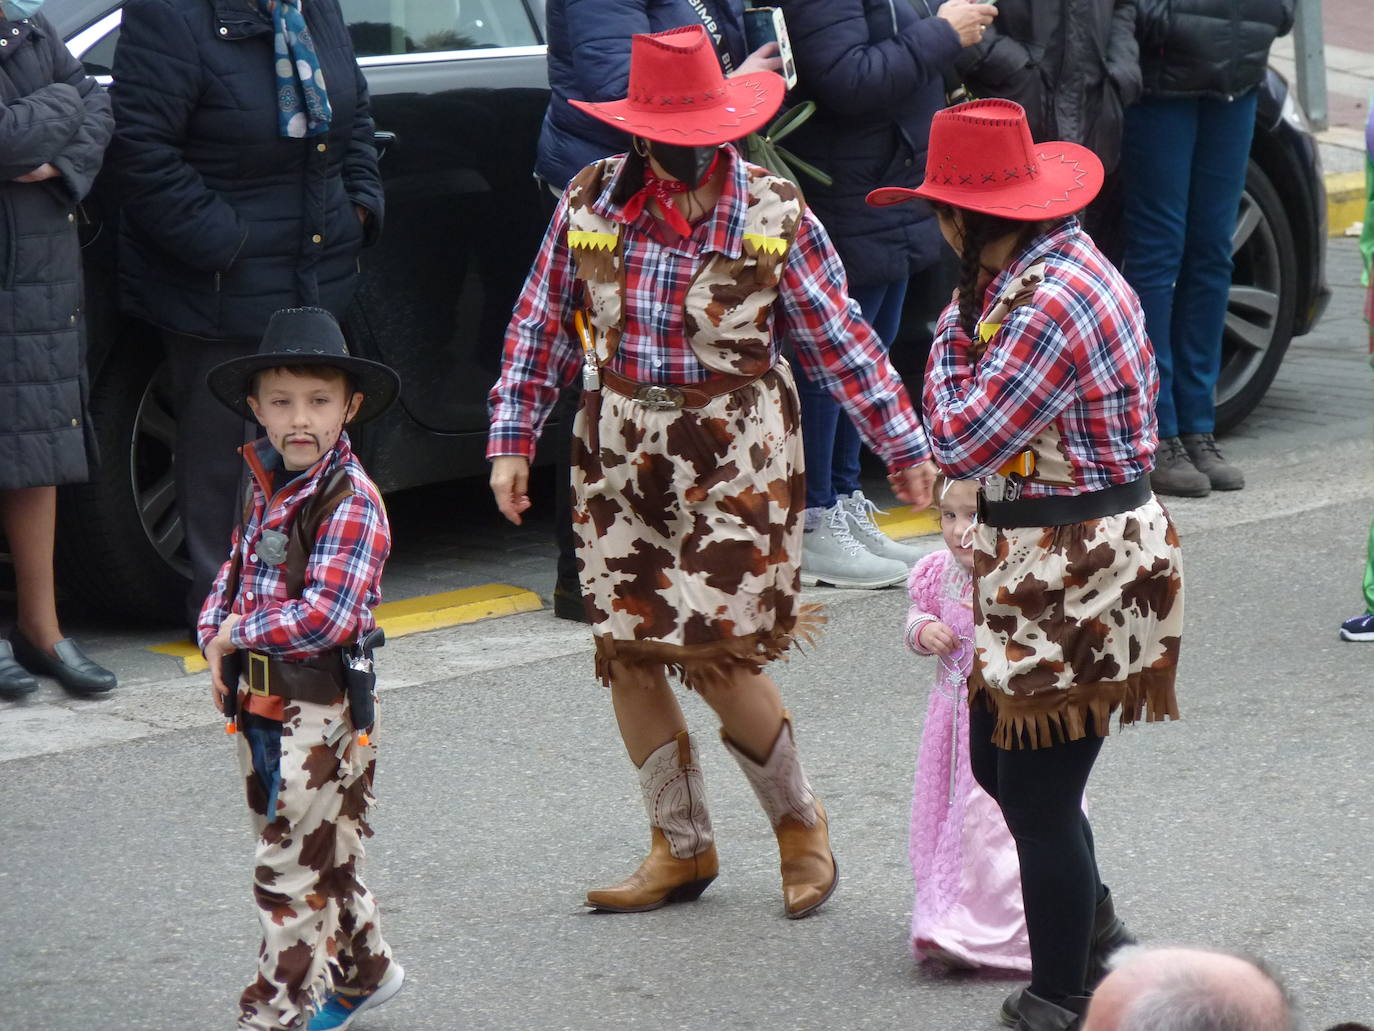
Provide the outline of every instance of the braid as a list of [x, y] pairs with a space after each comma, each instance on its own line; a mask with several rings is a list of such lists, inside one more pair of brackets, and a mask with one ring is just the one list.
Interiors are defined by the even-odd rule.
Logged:
[[984, 247], [998, 237], [1004, 230], [1002, 220], [966, 209], [962, 211], [964, 232], [958, 286], [960, 326], [971, 339], [975, 336], [980, 300], [978, 282], [982, 273], [981, 258]]

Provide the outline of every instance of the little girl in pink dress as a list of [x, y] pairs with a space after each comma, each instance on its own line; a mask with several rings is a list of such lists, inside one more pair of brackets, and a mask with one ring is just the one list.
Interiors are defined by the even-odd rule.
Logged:
[[951, 967], [990, 967], [1029, 972], [1029, 950], [1016, 849], [997, 803], [976, 784], [968, 760], [967, 677], [972, 665], [972, 551], [965, 543], [976, 512], [976, 482], [940, 480], [935, 488], [945, 548], [918, 560], [909, 577], [908, 590], [912, 603], [906, 620], [905, 640], [912, 652], [937, 656], [937, 678], [931, 694], [917, 762], [908, 847], [916, 887], [911, 936], [915, 958], [934, 960]]

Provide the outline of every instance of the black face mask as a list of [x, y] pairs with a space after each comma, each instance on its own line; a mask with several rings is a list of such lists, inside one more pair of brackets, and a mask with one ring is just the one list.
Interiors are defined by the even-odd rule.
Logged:
[[673, 178], [688, 185], [691, 190], [701, 186], [716, 157], [718, 150], [716, 146], [695, 147], [672, 145], [659, 142], [648, 142], [650, 156]]

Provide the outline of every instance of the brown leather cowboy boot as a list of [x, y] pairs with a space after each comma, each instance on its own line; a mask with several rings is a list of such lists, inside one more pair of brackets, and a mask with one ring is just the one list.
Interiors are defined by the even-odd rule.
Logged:
[[588, 892], [585, 905], [593, 909], [623, 913], [651, 911], [673, 902], [695, 901], [717, 875], [718, 865], [713, 833], [705, 802], [703, 778], [696, 751], [686, 730], [653, 752], [639, 769], [640, 784], [652, 832], [651, 852], [627, 879], [609, 888]]
[[766, 762], [761, 765], [745, 754], [721, 730], [724, 744], [742, 768], [772, 824], [778, 841], [786, 917], [799, 919], [810, 915], [832, 895], [838, 883], [838, 871], [829, 843], [827, 819], [822, 805], [814, 796], [798, 758], [789, 714], [784, 710], [782, 725]]

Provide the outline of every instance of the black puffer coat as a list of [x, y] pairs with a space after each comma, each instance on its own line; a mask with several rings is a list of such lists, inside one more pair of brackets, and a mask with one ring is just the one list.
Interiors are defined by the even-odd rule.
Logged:
[[965, 84], [975, 96], [1011, 99], [1025, 107], [1033, 138], [1038, 141], [1067, 140], [1089, 147], [1099, 156], [1110, 173], [1119, 161], [1124, 108], [1140, 97], [1141, 79], [1135, 34], [1136, 0], [999, 0], [998, 13], [981, 42], [965, 50], [955, 62]]
[[1138, 0], [1137, 29], [1145, 93], [1155, 96], [1211, 96], [1229, 99], [1252, 90], [1263, 80], [1272, 41], [1292, 29], [1295, 0]]
[[798, 87], [788, 101], [812, 99], [819, 105], [816, 115], [782, 144], [833, 177], [834, 185], [828, 188], [802, 175], [801, 183], [807, 201], [832, 237], [851, 284], [867, 285], [900, 281], [936, 263], [944, 247], [933, 212], [922, 200], [879, 209], [866, 204], [866, 194], [878, 186], [918, 186], [923, 180], [931, 118], [944, 104], [944, 74], [961, 48], [957, 32], [944, 19], [919, 17], [906, 0], [781, 0], [799, 76]]
[[[87, 422], [81, 306], [82, 288], [80, 248], [77, 231], [78, 203], [86, 195], [100, 167], [112, 127], [109, 98], [67, 50], [60, 35], [41, 14], [20, 22], [0, 19], [0, 177], [0, 490], [85, 482], [94, 453], [94, 439]], [[46, 163], [54, 166], [61, 175], [41, 182], [14, 182]]]
[[254, 0], [132, 0], [124, 8], [121, 34], [114, 60], [116, 133], [109, 160], [121, 192], [120, 286], [124, 308], [149, 322], [185, 334], [220, 339], [260, 336], [274, 309], [317, 304], [341, 315], [352, 294], [364, 232], [353, 205], [368, 208], [367, 238], [380, 230], [383, 200], [367, 92], [337, 0], [307, 0], [302, 9], [315, 43], [333, 114], [327, 135], [297, 139], [279, 136], [271, 23]]

